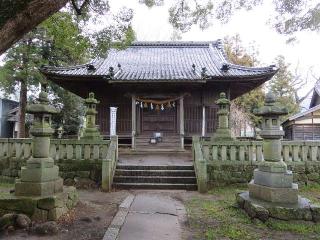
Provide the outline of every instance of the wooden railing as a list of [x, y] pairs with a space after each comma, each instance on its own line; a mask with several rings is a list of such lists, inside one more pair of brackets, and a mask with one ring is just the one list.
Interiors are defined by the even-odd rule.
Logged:
[[[241, 141], [219, 142], [214, 142], [206, 140], [200, 141], [200, 146], [204, 157], [209, 164], [211, 163], [246, 162], [250, 163], [259, 162], [263, 161], [263, 146], [262, 141]], [[282, 155], [283, 161], [288, 163], [293, 162], [320, 162], [320, 141], [282, 141]]]

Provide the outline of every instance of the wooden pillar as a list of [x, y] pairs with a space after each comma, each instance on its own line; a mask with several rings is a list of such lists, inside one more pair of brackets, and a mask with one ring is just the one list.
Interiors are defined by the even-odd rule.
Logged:
[[205, 112], [205, 107], [203, 104], [202, 111], [202, 137], [206, 136], [205, 135], [206, 121], [205, 117], [206, 119]]
[[182, 96], [179, 101], [180, 118], [180, 134], [181, 144], [181, 148], [184, 149], [184, 100]]
[[132, 95], [132, 145], [131, 143], [132, 149], [135, 149], [135, 144], [136, 128], [136, 100], [135, 95]]

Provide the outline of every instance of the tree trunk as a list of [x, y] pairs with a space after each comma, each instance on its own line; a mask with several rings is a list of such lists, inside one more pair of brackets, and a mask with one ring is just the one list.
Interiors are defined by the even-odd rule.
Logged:
[[[56, 12], [64, 6], [65, 6], [68, 0], [31, 0], [23, 9], [19, 11], [17, 9], [17, 13], [7, 20], [5, 24], [1, 27], [0, 32], [0, 55], [13, 45], [17, 41], [20, 39], [27, 33], [34, 28], [43, 21]], [[3, 9], [4, 11], [7, 9]]]
[[24, 138], [26, 137], [25, 124], [26, 113], [27, 97], [27, 86], [25, 80], [21, 80], [20, 83], [21, 84], [20, 88], [20, 92], [19, 109], [19, 122], [18, 127], [19, 125], [18, 134], [18, 138]]

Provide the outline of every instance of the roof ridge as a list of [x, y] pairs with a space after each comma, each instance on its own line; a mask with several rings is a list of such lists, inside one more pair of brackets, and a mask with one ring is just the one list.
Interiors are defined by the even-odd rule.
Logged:
[[132, 43], [129, 47], [137, 47], [141, 46], [146, 47], [148, 46], [153, 47], [157, 46], [160, 47], [165, 47], [172, 46], [177, 47], [182, 46], [180, 47], [191, 46], [207, 46], [207, 47], [211, 44], [215, 45], [215, 46], [219, 44], [219, 40], [215, 40], [217, 41], [136, 41]]

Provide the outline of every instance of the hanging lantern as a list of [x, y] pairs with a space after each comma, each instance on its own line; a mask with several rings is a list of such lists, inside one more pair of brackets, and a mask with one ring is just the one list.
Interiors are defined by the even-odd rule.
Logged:
[[164, 105], [162, 103], [161, 105], [161, 109], [163, 112], [164, 108]]
[[141, 102], [140, 104], [140, 108], [143, 108], [143, 103]]
[[145, 101], [144, 106], [144, 108], [148, 108], [148, 105]]
[[153, 109], [153, 104], [151, 102], [150, 107], [152, 111]]
[[155, 111], [159, 111], [160, 109], [159, 105], [157, 104], [155, 109], [157, 110]]

